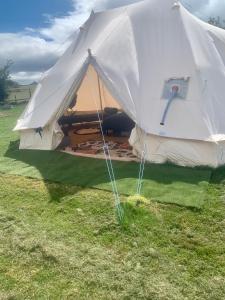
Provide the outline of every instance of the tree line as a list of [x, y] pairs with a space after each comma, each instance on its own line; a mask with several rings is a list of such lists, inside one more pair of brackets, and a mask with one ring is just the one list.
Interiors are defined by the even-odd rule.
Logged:
[[13, 62], [9, 60], [9, 61], [5, 62], [7, 63], [2, 67], [0, 67], [0, 103], [2, 103], [7, 99], [8, 95], [8, 89], [12, 87], [17, 87], [18, 85], [18, 84], [10, 79], [10, 69], [13, 63]]
[[219, 17], [215, 18], [217, 17], [210, 17], [208, 21], [209, 24], [219, 27], [223, 29], [225, 29], [225, 20], [223, 20]]

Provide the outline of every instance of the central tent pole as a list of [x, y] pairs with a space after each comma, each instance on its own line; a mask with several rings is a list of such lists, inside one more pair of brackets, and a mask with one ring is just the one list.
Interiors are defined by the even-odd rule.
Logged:
[[103, 118], [103, 106], [102, 97], [101, 88], [101, 84], [99, 76], [97, 72], [96, 71], [97, 75], [98, 88], [99, 94], [100, 104], [102, 116], [102, 120]]

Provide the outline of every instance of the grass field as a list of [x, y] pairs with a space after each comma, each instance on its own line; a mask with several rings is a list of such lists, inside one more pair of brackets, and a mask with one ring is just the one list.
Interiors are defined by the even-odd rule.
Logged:
[[[16, 175], [28, 176], [34, 178], [42, 179], [85, 187], [91, 187], [111, 191], [111, 185], [104, 160], [97, 160], [77, 157], [56, 151], [18, 151], [18, 135], [11, 131], [15, 122], [23, 107], [18, 107], [5, 113], [9, 116], [0, 118], [0, 127], [2, 131], [3, 138], [0, 142], [0, 172]], [[189, 207], [199, 208], [203, 205], [206, 194], [207, 184], [211, 175], [211, 170], [206, 168], [200, 168], [196, 169], [179, 167], [166, 164], [162, 165], [148, 164], [145, 169], [145, 173], [142, 194], [152, 200], [167, 203], [173, 203]], [[135, 194], [139, 169], [139, 163], [113, 162], [119, 191], [120, 193], [131, 195]]]
[[[123, 299], [180, 300], [184, 299], [221, 300], [225, 298], [225, 201], [224, 184], [225, 172], [224, 167], [215, 171], [202, 169], [194, 170], [182, 168], [167, 165], [159, 169], [155, 168], [153, 173], [147, 170], [147, 178], [150, 188], [147, 193], [152, 201], [140, 208], [129, 205], [126, 201], [126, 194], [122, 196], [125, 212], [125, 220], [123, 225], [119, 226], [115, 219], [112, 194], [108, 191], [90, 188], [88, 182], [92, 178], [88, 173], [86, 180], [76, 177], [71, 180], [71, 176], [62, 175], [71, 164], [71, 159], [56, 153], [35, 152], [38, 157], [36, 162], [30, 151], [20, 152], [23, 157], [19, 156], [17, 149], [17, 134], [10, 131], [22, 107], [9, 111], [0, 111], [0, 194], [0, 299]], [[199, 210], [159, 202], [166, 202], [166, 193], [172, 193], [167, 197], [185, 198], [184, 206], [188, 200], [188, 190], [190, 198], [201, 199]], [[67, 161], [54, 173], [43, 167], [51, 154]], [[107, 182], [102, 180], [96, 180], [90, 185], [107, 190]], [[82, 172], [77, 166], [74, 174]], [[61, 183], [51, 182], [59, 177]], [[124, 167], [117, 167], [117, 171], [122, 171]], [[159, 170], [164, 172], [163, 176], [159, 176]], [[82, 186], [77, 186], [76, 183], [83, 182]], [[120, 188], [126, 188], [124, 181]], [[28, 170], [33, 178], [28, 178]], [[124, 180], [125, 174], [119, 179]], [[86, 167], [90, 161], [84, 163]], [[53, 168], [50, 163], [49, 168]], [[183, 177], [178, 178], [183, 173]]]

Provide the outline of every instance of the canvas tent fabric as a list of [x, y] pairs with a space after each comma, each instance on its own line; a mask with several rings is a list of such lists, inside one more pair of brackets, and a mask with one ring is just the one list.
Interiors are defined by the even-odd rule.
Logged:
[[77, 93], [76, 105], [74, 106], [73, 110], [80, 113], [83, 112], [96, 112], [96, 110], [100, 111], [107, 107], [113, 107], [118, 109], [122, 109], [119, 104], [112, 96], [102, 81], [98, 76], [94, 68], [90, 65], [79, 89]]
[[[54, 149], [60, 141], [61, 135], [57, 122], [79, 89], [90, 65], [93, 67], [109, 92], [127, 114], [134, 120], [137, 125], [132, 135], [132, 139], [135, 150], [139, 154], [139, 147], [134, 136], [151, 141], [149, 145], [149, 160], [154, 160], [150, 152], [155, 151], [151, 146], [152, 141], [163, 141], [166, 150], [161, 153], [161, 161], [171, 160], [167, 150], [168, 140], [177, 146], [173, 147], [173, 161], [178, 164], [189, 165], [205, 164], [215, 166], [225, 163], [225, 149], [224, 145], [225, 135], [225, 31], [208, 24], [191, 15], [179, 2], [172, 0], [147, 0], [127, 6], [102, 12], [92, 13], [87, 21], [74, 35], [72, 44], [52, 69], [46, 73], [15, 128], [21, 135], [21, 148], [36, 149]], [[168, 103], [165, 91], [170, 82], [186, 83], [186, 93], [172, 99], [166, 118], [165, 126], [159, 125]], [[192, 153], [198, 153], [197, 157], [201, 157], [201, 153], [205, 151], [204, 147], [211, 148], [206, 159], [202, 160], [194, 158]], [[184, 160], [175, 158], [181, 157], [186, 144], [193, 148]], [[43, 128], [43, 138], [38, 137], [34, 129]]]
[[140, 156], [144, 148], [146, 151], [146, 160], [151, 162], [160, 163], [164, 163], [168, 161], [177, 165], [194, 167], [197, 166], [206, 166], [217, 167], [224, 164], [225, 160], [225, 141], [214, 142], [210, 142], [197, 140], [175, 139], [147, 134], [143, 132], [140, 128], [136, 127], [132, 132], [130, 139], [130, 143], [133, 147], [135, 155]]

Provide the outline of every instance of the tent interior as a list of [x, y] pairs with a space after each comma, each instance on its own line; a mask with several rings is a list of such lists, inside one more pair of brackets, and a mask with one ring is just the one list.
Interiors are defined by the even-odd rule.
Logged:
[[131, 132], [135, 125], [132, 119], [126, 114], [118, 103], [116, 99], [114, 99], [98, 75], [93, 66], [89, 65], [87, 72], [77, 92], [74, 94], [73, 99], [61, 118], [57, 120], [64, 134], [64, 138], [62, 142], [59, 146], [60, 150], [76, 155], [89, 157], [104, 158], [103, 141], [103, 136], [109, 147], [111, 153], [112, 159], [133, 161], [138, 159], [133, 153], [132, 148], [129, 143], [129, 139]]

